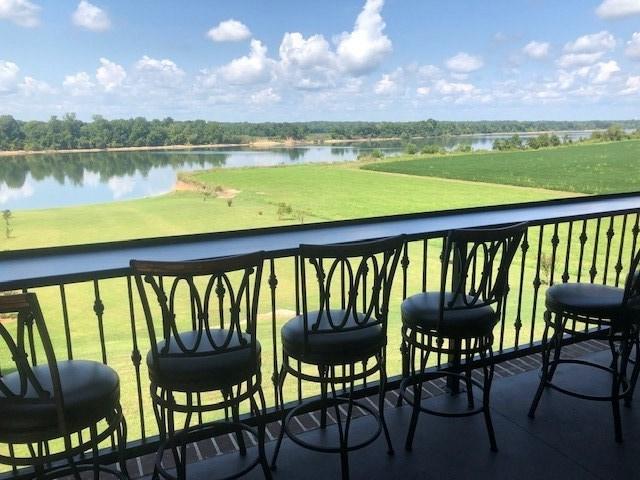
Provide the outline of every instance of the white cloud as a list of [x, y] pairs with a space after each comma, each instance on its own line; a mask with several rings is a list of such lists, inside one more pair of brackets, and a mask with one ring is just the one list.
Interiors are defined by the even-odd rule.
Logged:
[[274, 61], [267, 57], [267, 48], [258, 40], [253, 39], [251, 42], [251, 49], [249, 55], [238, 58], [219, 68], [218, 72], [222, 78], [230, 84], [235, 85], [245, 85], [259, 83], [269, 80]]
[[215, 42], [233, 42], [242, 41], [250, 38], [251, 33], [248, 27], [241, 22], [233, 19], [220, 22], [216, 27], [211, 28], [207, 33], [208, 37]]
[[419, 87], [416, 89], [416, 93], [420, 96], [428, 96], [431, 90], [429, 87], [426, 87], [422, 86], [424, 87]]
[[28, 0], [0, 0], [0, 19], [5, 19], [11, 21], [16, 24], [23, 27], [34, 27], [39, 25], [39, 13], [41, 8]]
[[602, 18], [610, 19], [613, 18], [617, 18], [640, 14], [640, 1], [636, 0], [605, 0], [596, 8], [596, 13]]
[[71, 95], [75, 96], [79, 96], [86, 95], [90, 94], [95, 86], [90, 77], [86, 72], [79, 72], [72, 75], [68, 75], [64, 77], [63, 84], [64, 88], [70, 91]]
[[125, 176], [121, 177], [113, 177], [108, 180], [107, 184], [108, 188], [112, 191], [113, 198], [117, 200], [132, 192], [136, 184], [135, 179], [129, 176]]
[[10, 92], [14, 91], [17, 86], [18, 82], [18, 76], [20, 69], [15, 63], [7, 61], [0, 61], [0, 93], [6, 92]]
[[384, 33], [385, 23], [380, 13], [384, 4], [384, 0], [367, 0], [363, 9], [357, 17], [353, 31], [349, 33], [345, 32], [338, 38], [336, 50], [340, 67], [345, 71], [354, 75], [360, 75], [370, 72], [379, 66], [382, 61], [392, 50], [392, 42]]
[[4, 182], [0, 184], [0, 204], [5, 204], [12, 200], [22, 199], [27, 198], [33, 196], [34, 192], [34, 188], [29, 182], [25, 182], [20, 188], [11, 188]]
[[442, 73], [441, 69], [439, 67], [432, 65], [424, 65], [417, 68], [417, 73], [418, 79], [426, 81], [433, 80], [441, 77]]
[[277, 103], [281, 100], [281, 96], [272, 88], [270, 87], [259, 91], [251, 95], [250, 100], [252, 104], [263, 106]]
[[542, 59], [547, 57], [549, 53], [550, 45], [548, 42], [543, 42], [531, 41], [523, 47], [523, 53], [529, 57], [537, 60]]
[[595, 73], [593, 79], [593, 83], [605, 83], [609, 81], [613, 75], [621, 70], [616, 61], [612, 60], [606, 62], [599, 62], [595, 67]]
[[393, 79], [391, 74], [383, 74], [382, 78], [375, 84], [374, 89], [375, 93], [379, 95], [389, 95], [394, 94], [397, 90], [397, 85], [395, 80]]
[[626, 88], [619, 93], [622, 95], [629, 95], [633, 94], [640, 93], [640, 76], [629, 76], [625, 84]]
[[604, 54], [604, 52], [596, 52], [592, 53], [571, 53], [562, 55], [556, 62], [559, 67], [564, 68], [569, 68], [595, 64]]
[[310, 90], [328, 87], [335, 83], [336, 71], [336, 56], [331, 50], [329, 44], [322, 35], [313, 35], [306, 39], [300, 32], [286, 33], [284, 36], [279, 49], [280, 61], [279, 65], [281, 72], [294, 87], [305, 90]]
[[485, 64], [480, 56], [474, 56], [464, 52], [461, 52], [446, 60], [446, 65], [449, 70], [460, 73], [469, 73], [480, 69]]
[[625, 51], [626, 55], [631, 58], [636, 60], [640, 60], [640, 32], [635, 32], [632, 36], [631, 40], [628, 41]]
[[615, 37], [607, 31], [604, 30], [594, 34], [584, 35], [572, 42], [568, 42], [564, 47], [564, 51], [568, 53], [591, 53], [607, 51], [615, 48], [616, 44]]
[[169, 59], [154, 59], [145, 55], [135, 63], [135, 68], [138, 73], [145, 81], [156, 84], [172, 84], [179, 83], [185, 75], [184, 71], [176, 65], [176, 63]]
[[444, 80], [440, 80], [435, 83], [434, 87], [440, 94], [445, 95], [450, 95], [469, 94], [473, 93], [475, 90], [474, 84], [466, 83], [448, 82]]
[[111, 22], [106, 12], [97, 6], [92, 4], [86, 0], [81, 0], [76, 9], [72, 15], [72, 20], [74, 24], [85, 29], [97, 32], [107, 31], [111, 26]]
[[43, 81], [37, 80], [30, 76], [26, 76], [20, 84], [19, 86], [22, 92], [27, 96], [42, 94], [51, 94], [55, 93], [55, 89], [54, 89], [47, 83]]
[[123, 67], [105, 58], [100, 58], [101, 65], [96, 72], [96, 79], [104, 88], [108, 92], [113, 90], [122, 84], [127, 75]]

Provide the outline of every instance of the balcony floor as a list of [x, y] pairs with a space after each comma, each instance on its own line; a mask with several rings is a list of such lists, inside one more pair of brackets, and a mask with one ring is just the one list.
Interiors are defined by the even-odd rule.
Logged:
[[[441, 479], [564, 479], [640, 479], [640, 398], [635, 398], [633, 408], [621, 408], [625, 442], [619, 445], [614, 442], [611, 403], [585, 401], [569, 397], [549, 389], [544, 394], [534, 421], [527, 418], [527, 411], [538, 381], [538, 371], [531, 370], [495, 380], [492, 391], [492, 407], [499, 452], [491, 453], [482, 415], [456, 419], [420, 415], [412, 453], [403, 449], [411, 411], [409, 407], [395, 408], [388, 404], [387, 417], [396, 453], [388, 457], [382, 436], [367, 448], [351, 453], [351, 479], [385, 479], [408, 478]], [[285, 439], [274, 478], [311, 480], [340, 478], [340, 463], [338, 455], [310, 452]], [[556, 373], [557, 382], [594, 393], [605, 393], [611, 388], [606, 374], [571, 365], [563, 365]], [[218, 478], [239, 462], [238, 454], [230, 453], [197, 462], [189, 466], [189, 478], [200, 479]], [[466, 395], [439, 394], [426, 401], [436, 404], [466, 404]], [[372, 418], [362, 417], [353, 421], [354, 436], [370, 430]], [[587, 353], [584, 357], [606, 364], [610, 356], [608, 351]], [[323, 432], [316, 429], [301, 434], [307, 439], [335, 433], [335, 425]], [[258, 468], [245, 477], [255, 479], [264, 478]], [[273, 450], [275, 442], [269, 442], [266, 450], [270, 454]], [[397, 394], [390, 391], [388, 399], [392, 401]]]

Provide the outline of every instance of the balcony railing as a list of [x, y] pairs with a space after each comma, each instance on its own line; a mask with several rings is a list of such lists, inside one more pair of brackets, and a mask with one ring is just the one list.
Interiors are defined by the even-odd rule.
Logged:
[[[279, 413], [273, 381], [280, 365], [280, 326], [300, 310], [300, 298], [295, 282], [297, 265], [296, 248], [301, 243], [333, 243], [370, 239], [404, 233], [407, 239], [394, 287], [390, 312], [388, 354], [389, 388], [396, 388], [401, 374], [399, 305], [403, 298], [415, 292], [439, 288], [443, 239], [449, 229], [527, 221], [530, 225], [510, 271], [509, 290], [500, 321], [495, 330], [495, 363], [538, 351], [543, 328], [544, 290], [557, 282], [580, 281], [617, 285], [623, 283], [633, 253], [637, 248], [640, 229], [640, 194], [633, 193], [568, 199], [501, 206], [405, 215], [243, 231], [148, 239], [99, 244], [5, 252], [0, 254], [0, 291], [35, 291], [38, 295], [59, 359], [85, 358], [99, 360], [112, 366], [120, 374], [122, 403], [129, 427], [128, 455], [133, 457], [154, 451], [157, 447], [157, 429], [150, 403], [146, 366], [143, 359], [148, 347], [146, 327], [128, 265], [130, 259], [189, 260], [239, 254], [259, 250], [267, 251], [258, 332], [263, 351], [262, 367], [265, 391], [273, 420]], [[289, 378], [285, 391], [285, 406], [318, 393]], [[369, 394], [374, 384], [360, 384], [358, 395]], [[104, 455], [110, 455], [111, 444], [104, 444]], [[4, 476], [16, 476], [21, 472], [13, 471]], [[4, 359], [0, 352], [0, 376]]]

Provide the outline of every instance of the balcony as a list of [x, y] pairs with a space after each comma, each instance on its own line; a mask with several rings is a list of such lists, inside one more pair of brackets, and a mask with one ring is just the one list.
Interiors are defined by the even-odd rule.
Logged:
[[[400, 373], [399, 304], [406, 295], [439, 287], [440, 253], [448, 229], [528, 221], [530, 226], [510, 271], [509, 292], [501, 320], [494, 330], [498, 380], [492, 391], [494, 418], [500, 451], [494, 454], [489, 450], [481, 417], [459, 420], [424, 417], [420, 420], [413, 453], [402, 449], [408, 423], [408, 408], [389, 408], [389, 420], [397, 455], [387, 458], [381, 439], [352, 455], [352, 478], [393, 478], [423, 475], [427, 478], [555, 478], [637, 478], [635, 452], [640, 444], [640, 419], [634, 407], [623, 412], [625, 443], [618, 446], [613, 440], [610, 408], [602, 404], [583, 402], [552, 393], [544, 396], [536, 420], [530, 421], [525, 414], [537, 382], [538, 351], [543, 327], [544, 293], [550, 284], [577, 281], [619, 285], [623, 282], [640, 234], [640, 194], [613, 195], [347, 221], [311, 225], [10, 252], [0, 254], [0, 291], [29, 290], [38, 293], [59, 359], [87, 358], [110, 364], [121, 376], [123, 409], [129, 425], [128, 453], [132, 477], [147, 475], [158, 434], [150, 404], [146, 366], [142, 360], [148, 348], [146, 327], [128, 266], [130, 259], [188, 260], [266, 250], [268, 254], [263, 281], [258, 332], [263, 350], [262, 372], [273, 436], [279, 415], [272, 379], [281, 362], [279, 327], [299, 308], [300, 300], [294, 281], [296, 247], [301, 243], [332, 243], [369, 239], [404, 233], [408, 239], [395, 280], [389, 327], [388, 368], [391, 379], [387, 399], [395, 406]], [[310, 453], [285, 441], [276, 478], [334, 478], [340, 470], [337, 457]], [[237, 461], [232, 440], [221, 438], [193, 443], [189, 452], [203, 479], [215, 460], [216, 473]], [[594, 339], [572, 345], [567, 353], [607, 361], [606, 345], [597, 340], [604, 331], [586, 332]], [[606, 379], [578, 367], [565, 369], [563, 381], [586, 384], [591, 389], [608, 389]], [[433, 396], [433, 402], [455, 402], [465, 395], [444, 394], [457, 386], [443, 378], [424, 388], [423, 395]], [[289, 379], [285, 387], [285, 410], [318, 392]], [[298, 419], [305, 436], [317, 435], [313, 413]], [[357, 396], [370, 397], [374, 384], [358, 385]], [[28, 477], [30, 472], [14, 470], [3, 473], [7, 478]], [[106, 459], [114, 455], [108, 439], [101, 450]], [[366, 429], [366, 416], [355, 421], [355, 432]], [[248, 478], [262, 478], [259, 470]], [[212, 461], [206, 457], [227, 453]]]

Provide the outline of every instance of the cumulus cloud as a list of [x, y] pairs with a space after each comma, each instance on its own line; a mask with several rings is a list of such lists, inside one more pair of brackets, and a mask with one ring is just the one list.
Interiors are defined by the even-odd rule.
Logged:
[[74, 24], [82, 28], [93, 31], [100, 32], [108, 30], [111, 26], [111, 22], [106, 12], [100, 8], [86, 0], [81, 0], [76, 9], [72, 15], [72, 20]]
[[442, 71], [439, 67], [432, 65], [423, 65], [418, 67], [417, 68], [416, 72], [419, 80], [427, 81], [432, 80], [439, 79], [442, 75]]
[[616, 41], [614, 36], [606, 30], [594, 34], [584, 35], [572, 42], [568, 42], [564, 47], [564, 51], [568, 53], [591, 53], [607, 51], [614, 49], [616, 45]]
[[562, 68], [569, 68], [588, 65], [592, 65], [602, 58], [605, 52], [595, 52], [593, 53], [571, 53], [562, 55], [557, 61], [558, 66]]
[[622, 95], [629, 95], [636, 94], [640, 93], [640, 76], [629, 76], [625, 84], [626, 88], [619, 93]]
[[22, 27], [34, 27], [40, 24], [39, 13], [41, 9], [39, 6], [27, 0], [0, 0], [0, 19], [8, 20]]
[[47, 82], [41, 81], [27, 75], [19, 85], [21, 91], [27, 96], [30, 96], [42, 94], [51, 94], [55, 93], [55, 89], [51, 87]]
[[101, 65], [96, 72], [96, 79], [101, 86], [108, 92], [112, 91], [117, 87], [121, 85], [127, 75], [123, 67], [105, 58], [100, 58]]
[[306, 90], [310, 90], [327, 87], [334, 84], [336, 73], [336, 55], [331, 50], [329, 44], [322, 35], [313, 35], [306, 39], [300, 32], [287, 33], [284, 36], [279, 48], [280, 61], [279, 66], [283, 76], [287, 78], [294, 87]]
[[615, 73], [622, 71], [615, 60], [611, 60], [607, 62], [600, 62], [595, 65], [595, 70], [593, 78], [593, 83], [605, 83], [609, 81]]
[[473, 84], [467, 83], [450, 82], [443, 80], [438, 80], [434, 85], [436, 91], [443, 95], [450, 95], [471, 94], [476, 90]]
[[385, 57], [392, 51], [392, 42], [384, 33], [385, 23], [381, 15], [381, 11], [385, 0], [367, 0], [363, 9], [357, 17], [353, 31], [343, 33], [338, 38], [336, 50], [340, 67], [345, 71], [354, 75], [363, 75], [377, 68]]
[[240, 57], [221, 67], [218, 70], [219, 75], [228, 83], [234, 85], [245, 85], [259, 83], [269, 80], [274, 61], [267, 57], [267, 48], [258, 40], [252, 39], [250, 46], [250, 51], [249, 55]]
[[0, 93], [5, 93], [14, 91], [16, 89], [18, 82], [19, 69], [18, 65], [12, 62], [6, 61], [0, 61]]
[[418, 87], [416, 90], [417, 95], [422, 97], [430, 95], [431, 89], [430, 87], [421, 86], [423, 87]]
[[625, 53], [628, 57], [636, 60], [640, 60], [640, 32], [635, 32], [632, 36], [631, 40], [628, 41], [626, 45]]
[[548, 42], [543, 42], [531, 41], [523, 47], [523, 53], [530, 58], [538, 60], [545, 58], [549, 55], [550, 45]]
[[78, 73], [70, 75], [65, 76], [63, 83], [63, 87], [69, 91], [73, 96], [78, 96], [87, 95], [91, 93], [95, 85], [92, 81], [90, 76], [85, 72], [78, 72]]
[[155, 59], [145, 55], [135, 63], [135, 68], [139, 75], [154, 83], [171, 83], [180, 82], [185, 75], [184, 71], [176, 65], [176, 63], [169, 59]]
[[480, 56], [474, 56], [464, 52], [461, 52], [446, 60], [446, 65], [449, 70], [459, 73], [469, 73], [480, 69], [485, 64]]
[[30, 197], [35, 193], [34, 189], [31, 183], [27, 181], [19, 188], [14, 188], [10, 187], [5, 183], [0, 183], [0, 204], [5, 204], [12, 200], [22, 199]]
[[248, 27], [241, 22], [233, 19], [220, 22], [216, 27], [212, 27], [207, 33], [207, 35], [213, 42], [233, 42], [242, 41], [250, 38], [251, 33]]
[[397, 84], [391, 74], [383, 74], [382, 78], [375, 84], [374, 89], [375, 93], [379, 95], [389, 95], [394, 94], [397, 90]]
[[640, 14], [640, 2], [637, 0], [605, 0], [596, 8], [596, 14], [602, 18], [608, 19], [625, 17]]
[[254, 93], [250, 96], [250, 100], [252, 104], [257, 105], [263, 106], [277, 103], [281, 100], [281, 96], [272, 88], [270, 87]]

